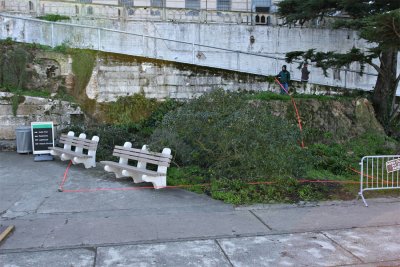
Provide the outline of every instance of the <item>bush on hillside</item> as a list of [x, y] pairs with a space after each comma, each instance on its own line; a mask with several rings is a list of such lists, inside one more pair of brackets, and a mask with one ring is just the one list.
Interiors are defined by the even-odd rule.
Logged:
[[256, 107], [238, 93], [227, 93], [222, 90], [218, 90], [202, 96], [167, 114], [160, 126], [154, 133], [151, 139], [152, 146], [158, 149], [166, 146], [171, 148], [174, 154], [174, 158], [178, 165], [194, 165], [209, 169], [216, 178], [234, 178], [248, 180], [262, 178], [283, 177], [287, 176], [299, 177], [305, 173], [309, 165], [309, 156], [307, 151], [300, 148], [299, 144], [300, 136], [297, 126], [283, 119], [272, 115], [268, 107]]

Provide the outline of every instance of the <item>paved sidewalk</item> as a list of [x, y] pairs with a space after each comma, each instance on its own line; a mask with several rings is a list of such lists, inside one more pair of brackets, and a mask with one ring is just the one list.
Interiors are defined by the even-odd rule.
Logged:
[[[368, 200], [370, 207], [364, 207], [361, 201], [327, 202], [311, 205], [257, 205], [249, 207], [234, 207], [204, 196], [178, 189], [143, 189], [128, 191], [105, 191], [78, 193], [57, 192], [58, 186], [68, 162], [34, 162], [32, 156], [13, 153], [0, 153], [0, 225], [16, 225], [15, 231], [0, 247], [0, 266], [344, 266], [400, 266], [400, 198]], [[129, 179], [115, 179], [113, 175], [103, 172], [101, 166], [88, 170], [78, 165], [71, 167], [65, 188], [71, 189], [94, 188], [113, 188], [130, 187], [134, 184]]]

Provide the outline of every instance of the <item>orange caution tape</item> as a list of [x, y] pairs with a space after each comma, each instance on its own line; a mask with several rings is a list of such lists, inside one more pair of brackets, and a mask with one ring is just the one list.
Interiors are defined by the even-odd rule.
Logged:
[[[279, 80], [275, 78], [275, 80], [279, 85], [286, 93], [286, 94], [290, 96], [291, 100], [295, 110], [298, 123], [299, 128], [301, 133], [302, 133], [302, 127], [301, 120], [297, 106], [294, 99], [284, 87], [279, 81]], [[301, 147], [303, 148], [305, 147], [304, 143], [303, 136], [301, 136]]]

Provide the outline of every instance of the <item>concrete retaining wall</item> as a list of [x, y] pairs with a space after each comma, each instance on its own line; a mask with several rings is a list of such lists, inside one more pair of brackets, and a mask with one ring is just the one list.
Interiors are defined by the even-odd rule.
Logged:
[[[309, 29], [278, 27], [265, 27], [234, 25], [218, 25], [159, 23], [144, 22], [140, 24], [130, 24], [124, 25], [130, 32], [123, 32], [93, 27], [51, 23], [12, 17], [0, 16], [0, 38], [12, 38], [18, 41], [32, 43], [34, 42], [54, 46], [66, 43], [73, 47], [83, 48], [98, 49], [102, 51], [147, 57], [152, 58], [250, 73], [265, 75], [275, 75], [284, 63], [283, 59], [285, 52], [314, 48], [323, 51], [334, 50], [343, 52], [354, 46], [365, 49], [367, 45], [363, 40], [359, 40], [356, 32], [340, 30]], [[376, 79], [376, 72], [368, 65], [365, 70], [366, 74], [362, 76], [355, 72], [360, 70], [358, 64], [353, 64], [349, 70], [338, 70], [335, 75], [329, 71], [329, 77], [324, 77], [319, 69], [310, 67], [311, 73], [310, 82], [316, 84], [342, 87], [352, 89], [372, 90]], [[300, 71], [296, 68], [298, 64], [292, 64], [287, 67], [295, 80], [300, 78]], [[255, 40], [254, 44], [249, 41], [252, 35]]]
[[[231, 91], [245, 90], [252, 91], [266, 91], [279, 92], [280, 90], [276, 84], [267, 82], [264, 76], [244, 74], [228, 71], [205, 68], [191, 65], [174, 63], [159, 61], [151, 61], [141, 58], [127, 57], [122, 60], [117, 57], [103, 55], [97, 59], [97, 62], [86, 90], [86, 94], [90, 99], [94, 99], [98, 102], [105, 102], [114, 101], [120, 96], [125, 96], [137, 93], [144, 93], [146, 97], [160, 99], [170, 98], [181, 99], [188, 99], [199, 96], [205, 92], [215, 89], [220, 88]], [[293, 82], [290, 89], [299, 93], [320, 94], [340, 94], [344, 91], [338, 88]]]

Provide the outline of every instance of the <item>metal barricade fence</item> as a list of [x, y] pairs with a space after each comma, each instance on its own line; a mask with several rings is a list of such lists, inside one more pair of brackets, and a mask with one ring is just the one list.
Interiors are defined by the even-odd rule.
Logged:
[[363, 192], [368, 191], [394, 189], [400, 189], [400, 155], [383, 155], [379, 156], [366, 156], [361, 159], [360, 164], [361, 168], [360, 181], [360, 191], [357, 196], [361, 197], [365, 205], [365, 206], [369, 207], [364, 197]]

